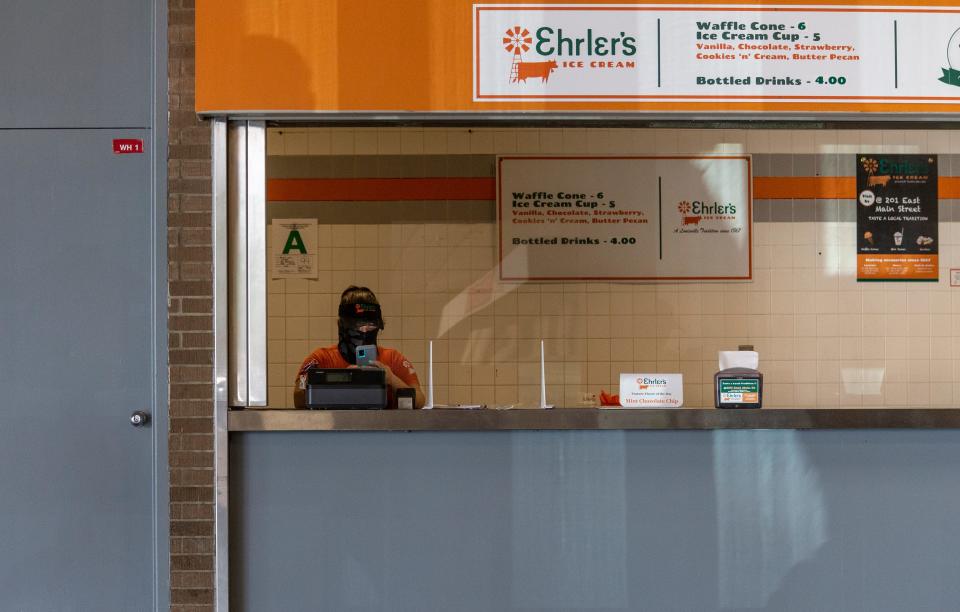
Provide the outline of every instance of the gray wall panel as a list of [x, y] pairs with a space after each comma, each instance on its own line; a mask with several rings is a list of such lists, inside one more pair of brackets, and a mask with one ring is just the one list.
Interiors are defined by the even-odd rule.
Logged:
[[243, 611], [350, 610], [676, 610], [866, 611], [955, 610], [959, 601], [960, 502], [958, 433], [950, 431], [824, 431], [606, 432], [362, 433], [233, 433], [231, 447], [231, 609]]
[[0, 128], [51, 127], [148, 127], [151, 123], [153, 39], [152, 35], [154, 3], [123, 0], [80, 1], [62, 0], [4, 0], [0, 5], [0, 103]]

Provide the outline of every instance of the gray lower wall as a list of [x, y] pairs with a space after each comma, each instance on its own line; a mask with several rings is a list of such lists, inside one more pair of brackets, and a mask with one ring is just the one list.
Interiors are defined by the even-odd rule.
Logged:
[[953, 610], [960, 606], [960, 522], [960, 431], [865, 431], [565, 432], [289, 433], [233, 433], [231, 443], [231, 609], [240, 611], [355, 610], [470, 610], [831, 611]]

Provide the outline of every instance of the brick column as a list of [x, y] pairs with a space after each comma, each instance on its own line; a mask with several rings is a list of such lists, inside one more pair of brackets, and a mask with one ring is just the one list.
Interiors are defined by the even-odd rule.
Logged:
[[170, 496], [171, 610], [178, 612], [207, 612], [214, 609], [214, 554], [213, 359], [212, 276], [211, 135], [209, 123], [197, 119], [194, 99], [195, 51], [194, 0], [169, 0], [168, 63], [169, 104], [168, 196], [168, 302], [170, 399], [169, 456]]

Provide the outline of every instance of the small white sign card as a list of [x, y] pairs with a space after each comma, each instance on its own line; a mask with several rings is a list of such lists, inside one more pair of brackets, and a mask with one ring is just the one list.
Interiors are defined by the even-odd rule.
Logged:
[[318, 279], [317, 247], [318, 243], [318, 224], [316, 219], [275, 219], [272, 224], [272, 246], [271, 250], [272, 270], [272, 279], [290, 278]]
[[625, 408], [680, 408], [683, 404], [683, 379], [682, 374], [621, 373], [619, 397], [621, 406]]

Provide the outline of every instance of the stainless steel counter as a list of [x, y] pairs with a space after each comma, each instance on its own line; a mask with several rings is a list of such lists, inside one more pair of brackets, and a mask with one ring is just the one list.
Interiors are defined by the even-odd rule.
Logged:
[[407, 411], [392, 410], [378, 411], [237, 410], [229, 412], [229, 430], [237, 432], [272, 431], [485, 431], [514, 430], [629, 430], [800, 429], [909, 429], [960, 428], [960, 409], [893, 408], [875, 409], [772, 409], [750, 410], [676, 409], [669, 410], [653, 409], [634, 410], [608, 409], [558, 408], [550, 410], [475, 410], [443, 409]]

